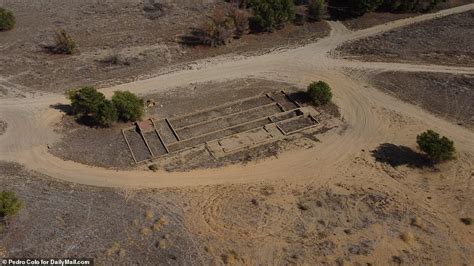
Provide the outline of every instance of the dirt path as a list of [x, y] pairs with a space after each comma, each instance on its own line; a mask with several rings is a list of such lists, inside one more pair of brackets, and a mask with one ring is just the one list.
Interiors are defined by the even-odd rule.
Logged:
[[417, 107], [400, 101], [373, 88], [360, 78], [349, 77], [346, 72], [353, 68], [366, 68], [371, 71], [384, 70], [423, 71], [457, 73], [474, 73], [474, 68], [465, 68], [438, 66], [427, 66], [407, 64], [373, 63], [369, 64], [335, 59], [331, 52], [335, 48], [345, 42], [377, 34], [399, 27], [422, 21], [467, 11], [474, 9], [474, 3], [432, 14], [401, 20], [355, 32], [348, 31], [341, 23], [330, 22], [332, 29], [330, 36], [312, 44], [295, 49], [276, 51], [272, 53], [233, 61], [220, 58], [213, 60], [201, 61], [193, 65], [191, 70], [178, 71], [148, 79], [105, 89], [104, 93], [110, 95], [114, 90], [125, 89], [141, 94], [147, 94], [191, 83], [249, 77], [259, 77], [290, 82], [304, 86], [315, 80], [324, 80], [330, 83], [334, 89], [334, 101], [341, 109], [341, 113], [348, 126], [342, 134], [324, 134], [321, 138], [321, 143], [312, 149], [295, 151], [284, 153], [277, 159], [272, 159], [244, 166], [236, 165], [210, 170], [199, 170], [183, 173], [132, 171], [118, 171], [92, 167], [69, 161], [64, 161], [48, 153], [46, 146], [58, 140], [59, 135], [53, 132], [54, 124], [60, 121], [61, 113], [57, 110], [50, 108], [50, 104], [67, 103], [63, 96], [53, 94], [36, 97], [32, 96], [24, 99], [8, 98], [0, 100], [0, 118], [8, 123], [6, 133], [0, 137], [0, 160], [13, 161], [24, 164], [28, 168], [56, 178], [78, 183], [98, 186], [139, 188], [144, 187], [165, 187], [188, 186], [227, 183], [241, 183], [283, 179], [295, 181], [315, 181], [334, 176], [349, 165], [354, 156], [364, 149], [371, 149], [381, 143], [388, 142], [405, 144], [412, 143], [417, 133], [426, 129], [431, 128], [452, 138], [456, 143], [460, 152], [474, 153], [474, 133], [468, 130], [438, 118]]

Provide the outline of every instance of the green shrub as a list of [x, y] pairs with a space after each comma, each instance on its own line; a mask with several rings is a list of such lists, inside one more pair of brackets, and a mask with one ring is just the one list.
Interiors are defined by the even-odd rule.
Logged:
[[119, 119], [123, 121], [136, 121], [141, 119], [144, 113], [144, 104], [143, 100], [138, 97], [134, 94], [128, 91], [116, 91], [112, 97], [112, 101], [117, 110]]
[[7, 31], [13, 29], [15, 25], [16, 21], [14, 16], [12, 12], [5, 9], [4, 8], [0, 8], [0, 31]]
[[276, 28], [281, 28], [288, 22], [294, 19], [296, 13], [294, 4], [293, 0], [250, 0], [247, 6], [253, 10], [254, 14], [249, 20], [249, 24], [251, 29], [256, 32], [268, 31], [272, 31]]
[[332, 94], [330, 86], [325, 82], [321, 81], [317, 81], [319, 82], [314, 82], [309, 85], [307, 91], [307, 93], [311, 100], [317, 105], [322, 105], [326, 104], [330, 102], [332, 98]]
[[60, 30], [59, 32], [56, 32], [55, 37], [55, 42], [54, 44], [50, 46], [46, 46], [46, 49], [53, 53], [60, 54], [72, 54], [76, 52], [76, 44], [75, 42], [69, 34], [64, 30]]
[[95, 88], [86, 86], [78, 89], [69, 90], [67, 93], [67, 96], [71, 101], [72, 112], [74, 115], [95, 117], [99, 110], [99, 106], [105, 101], [105, 97], [102, 93], [97, 91]]
[[442, 137], [437, 133], [431, 130], [426, 130], [428, 131], [424, 132], [417, 136], [417, 143], [419, 147], [422, 151], [426, 153], [430, 160], [436, 163], [454, 158], [455, 149], [453, 141], [450, 140], [444, 136]]
[[321, 21], [325, 13], [326, 8], [326, 4], [325, 0], [310, 0], [308, 5], [307, 8], [308, 18], [314, 21]]
[[2, 218], [15, 215], [20, 210], [23, 205], [21, 201], [17, 198], [14, 192], [8, 191], [1, 191], [0, 194], [0, 218]]
[[236, 31], [235, 18], [227, 14], [226, 10], [219, 8], [215, 8], [212, 13], [207, 20], [202, 23], [200, 27], [196, 29], [193, 33], [192, 39], [195, 39], [196, 43], [212, 46], [225, 45], [233, 36]]
[[354, 16], [360, 16], [368, 12], [374, 11], [375, 10], [380, 6], [382, 5], [384, 1], [382, 0], [350, 0], [348, 1], [349, 5], [349, 13]]
[[148, 166], [149, 170], [150, 170], [154, 172], [158, 171], [158, 169], [159, 169], [157, 164], [152, 164]]
[[94, 118], [95, 123], [98, 125], [102, 126], [107, 127], [111, 125], [118, 120], [118, 116], [117, 111], [114, 105], [111, 101], [107, 100], [105, 100], [98, 106], [98, 110], [96, 115]]

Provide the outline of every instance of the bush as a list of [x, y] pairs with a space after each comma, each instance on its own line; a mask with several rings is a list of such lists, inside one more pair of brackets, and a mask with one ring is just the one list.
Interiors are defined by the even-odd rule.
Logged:
[[55, 37], [55, 41], [54, 45], [49, 46], [45, 46], [50, 52], [58, 54], [72, 54], [76, 52], [76, 44], [75, 42], [69, 34], [64, 30], [60, 30], [59, 32], [56, 32]]
[[425, 152], [431, 161], [436, 163], [454, 158], [454, 154], [455, 150], [453, 141], [450, 140], [444, 136], [442, 137], [437, 133], [431, 130], [426, 130], [428, 131], [424, 132], [417, 136], [417, 143], [420, 149]]
[[72, 112], [74, 115], [95, 117], [99, 110], [99, 106], [105, 101], [105, 97], [102, 93], [97, 91], [95, 88], [86, 86], [78, 89], [69, 90], [67, 93], [67, 96], [71, 101]]
[[158, 171], [159, 169], [158, 165], [156, 164], [152, 164], [148, 166], [149, 170], [150, 170], [154, 172]]
[[250, 16], [248, 12], [244, 10], [234, 9], [232, 13], [232, 18], [234, 22], [235, 28], [235, 38], [239, 38], [245, 34], [249, 29], [249, 18]]
[[102, 126], [107, 127], [111, 125], [118, 120], [118, 117], [117, 110], [112, 102], [108, 100], [104, 100], [98, 107], [98, 110], [96, 115], [94, 118], [95, 123], [98, 125]]
[[225, 10], [220, 8], [216, 8], [206, 21], [194, 32], [192, 39], [195, 39], [197, 43], [212, 46], [224, 45], [232, 38], [235, 31], [234, 17], [228, 16]]
[[12, 12], [5, 9], [4, 8], [0, 8], [0, 31], [7, 31], [13, 29], [15, 25], [16, 21], [14, 16]]
[[332, 94], [330, 86], [326, 83], [322, 81], [317, 81], [319, 82], [314, 82], [309, 85], [307, 90], [307, 94], [316, 105], [322, 105], [326, 104], [330, 102], [332, 98]]
[[254, 16], [250, 18], [249, 23], [251, 29], [255, 32], [269, 31], [270, 32], [277, 28], [281, 28], [288, 22], [294, 19], [296, 14], [293, 0], [249, 0], [248, 6], [254, 11]]
[[0, 218], [2, 218], [15, 215], [20, 210], [23, 205], [21, 201], [17, 198], [14, 192], [8, 191], [3, 191], [1, 192], [0, 193]]
[[326, 8], [326, 4], [325, 0], [310, 0], [307, 8], [308, 18], [314, 21], [321, 21], [325, 13]]
[[143, 100], [138, 97], [134, 94], [128, 91], [116, 91], [112, 97], [112, 101], [116, 109], [118, 114], [118, 118], [123, 121], [136, 121], [141, 119], [144, 113], [144, 104]]

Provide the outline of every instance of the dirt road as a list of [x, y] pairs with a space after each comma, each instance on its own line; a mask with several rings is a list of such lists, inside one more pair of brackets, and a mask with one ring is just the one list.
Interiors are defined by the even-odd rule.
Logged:
[[278, 158], [244, 166], [236, 165], [210, 170], [199, 170], [183, 173], [132, 171], [116, 171], [92, 167], [69, 161], [64, 161], [48, 153], [47, 146], [61, 137], [53, 131], [55, 123], [60, 122], [61, 112], [49, 106], [67, 101], [62, 95], [51, 94], [36, 97], [0, 99], [0, 118], [8, 123], [8, 128], [0, 138], [0, 160], [20, 162], [28, 168], [52, 177], [78, 183], [98, 186], [139, 188], [146, 187], [168, 187], [206, 185], [210, 184], [255, 182], [266, 180], [316, 181], [336, 175], [347, 168], [353, 158], [362, 150], [372, 149], [381, 143], [411, 144], [419, 132], [431, 128], [453, 139], [457, 145], [459, 152], [474, 153], [474, 132], [436, 117], [417, 107], [400, 101], [371, 87], [361, 78], [350, 74], [353, 68], [375, 71], [392, 70], [438, 72], [474, 74], [474, 68], [382, 63], [362, 63], [337, 59], [332, 51], [343, 43], [388, 31], [395, 28], [422, 21], [467, 11], [474, 9], [474, 3], [435, 13], [401, 20], [352, 33], [339, 22], [330, 22], [332, 34], [318, 42], [295, 49], [281, 50], [263, 55], [234, 60], [223, 57], [212, 60], [199, 61], [189, 66], [190, 70], [177, 71], [144, 80], [105, 89], [104, 93], [109, 95], [116, 90], [129, 90], [139, 94], [147, 94], [191, 83], [250, 77], [257, 77], [294, 83], [304, 86], [315, 80], [326, 80], [334, 89], [334, 101], [341, 109], [341, 113], [348, 126], [342, 134], [323, 134], [320, 143], [311, 149], [284, 153]]

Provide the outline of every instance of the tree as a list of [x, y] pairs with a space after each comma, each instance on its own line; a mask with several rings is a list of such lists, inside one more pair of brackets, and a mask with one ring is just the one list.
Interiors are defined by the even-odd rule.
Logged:
[[256, 32], [267, 31], [272, 31], [276, 28], [282, 27], [288, 22], [294, 19], [296, 13], [294, 4], [293, 0], [249, 0], [248, 6], [254, 11], [254, 16], [249, 19], [249, 24], [251, 29]]
[[67, 96], [71, 101], [72, 112], [74, 115], [95, 117], [98, 112], [100, 105], [105, 101], [105, 97], [102, 93], [97, 91], [95, 88], [86, 86], [78, 89], [69, 90], [67, 93]]
[[7, 31], [13, 29], [15, 25], [16, 21], [14, 16], [12, 12], [0, 7], [0, 31]]
[[108, 100], [104, 100], [98, 107], [97, 115], [93, 118], [96, 124], [101, 126], [108, 127], [118, 120], [118, 116], [116, 108], [112, 102]]
[[8, 191], [3, 191], [1, 192], [0, 193], [0, 218], [2, 218], [15, 215], [20, 210], [23, 205], [21, 201], [17, 198], [14, 192]]
[[325, 0], [310, 0], [308, 5], [307, 8], [308, 18], [314, 21], [321, 21], [325, 13], [326, 8], [326, 4]]
[[319, 82], [314, 82], [309, 85], [307, 90], [307, 94], [316, 105], [322, 105], [326, 104], [330, 102], [332, 98], [332, 94], [330, 86], [325, 82], [321, 81], [317, 81]]
[[422, 151], [426, 153], [430, 160], [436, 163], [440, 162], [454, 158], [455, 149], [453, 141], [450, 140], [444, 136], [441, 138], [439, 134], [432, 130], [428, 130], [418, 135], [417, 136], [417, 143], [419, 147]]
[[141, 119], [144, 113], [144, 104], [143, 100], [138, 97], [134, 94], [128, 91], [116, 91], [112, 97], [112, 101], [117, 110], [118, 116], [122, 121], [136, 121]]

